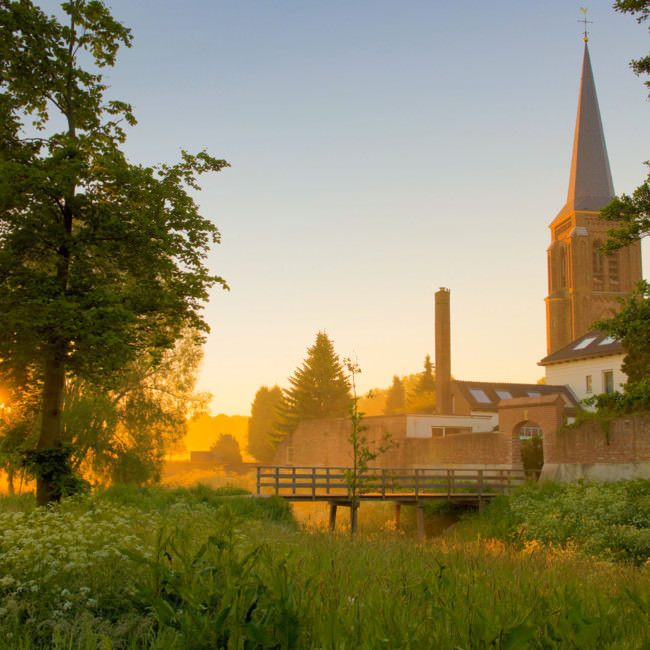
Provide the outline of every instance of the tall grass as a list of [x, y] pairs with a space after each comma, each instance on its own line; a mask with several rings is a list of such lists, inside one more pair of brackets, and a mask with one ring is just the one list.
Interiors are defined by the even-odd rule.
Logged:
[[473, 537], [467, 524], [462, 536], [440, 538], [421, 544], [406, 535], [382, 531], [352, 539], [346, 534], [301, 529], [292, 524], [285, 507], [268, 499], [218, 495], [205, 488], [177, 491], [118, 489], [83, 499], [68, 500], [51, 509], [37, 509], [16, 500], [0, 501], [0, 648], [191, 648], [582, 648], [650, 648], [647, 624], [650, 607], [650, 568], [587, 556], [575, 543], [543, 543], [535, 538], [512, 538], [511, 513], [495, 518], [506, 533], [506, 539]]

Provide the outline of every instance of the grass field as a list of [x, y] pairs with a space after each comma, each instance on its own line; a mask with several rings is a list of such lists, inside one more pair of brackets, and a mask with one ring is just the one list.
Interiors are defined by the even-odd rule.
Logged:
[[[453, 533], [419, 544], [412, 535], [393, 531], [390, 523], [367, 520], [363, 533], [353, 540], [343, 531], [334, 534], [297, 524], [287, 504], [275, 499], [256, 499], [231, 488], [113, 488], [82, 499], [70, 499], [51, 509], [35, 509], [30, 497], [0, 499], [0, 647], [13, 648], [414, 648], [650, 648], [647, 622], [650, 611], [650, 567], [642, 550], [647, 534], [648, 484], [637, 483], [607, 488], [590, 486], [527, 488], [513, 498], [495, 503], [480, 517], [459, 522]], [[576, 512], [582, 513], [581, 527], [576, 527]], [[599, 502], [603, 508], [599, 519], [594, 509]], [[635, 544], [612, 544], [634, 538]]]

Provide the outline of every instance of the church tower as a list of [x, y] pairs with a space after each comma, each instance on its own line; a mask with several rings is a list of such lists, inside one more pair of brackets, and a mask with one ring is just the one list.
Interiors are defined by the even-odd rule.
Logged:
[[598, 253], [598, 249], [607, 238], [607, 230], [614, 225], [599, 218], [599, 210], [615, 197], [586, 38], [567, 202], [551, 224], [551, 244], [548, 249], [548, 296], [546, 300], [547, 328], [547, 353], [550, 354], [567, 345], [590, 330], [594, 321], [608, 316], [618, 309], [617, 297], [627, 295], [642, 278], [640, 244], [636, 243], [607, 256]]

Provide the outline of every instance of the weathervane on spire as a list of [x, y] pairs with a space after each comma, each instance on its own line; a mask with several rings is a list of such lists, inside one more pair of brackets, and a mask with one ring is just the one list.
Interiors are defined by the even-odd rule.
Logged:
[[586, 8], [580, 7], [581, 12], [582, 11], [584, 15], [583, 19], [578, 21], [579, 22], [583, 22], [584, 24], [584, 42], [587, 43], [588, 41], [587, 23], [593, 23], [593, 21], [588, 21], [586, 17], [588, 9]]

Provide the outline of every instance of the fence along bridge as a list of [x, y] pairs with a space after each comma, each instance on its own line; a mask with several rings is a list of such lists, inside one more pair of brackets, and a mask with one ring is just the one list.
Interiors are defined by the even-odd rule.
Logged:
[[303, 502], [329, 502], [329, 523], [331, 531], [335, 527], [337, 506], [349, 507], [351, 526], [354, 531], [357, 526], [357, 510], [361, 501], [392, 501], [395, 505], [395, 519], [398, 526], [401, 505], [416, 505], [418, 534], [424, 536], [423, 502], [434, 500], [481, 508], [484, 503], [536, 477], [522, 469], [401, 468], [370, 468], [357, 477], [356, 495], [353, 491], [354, 477], [353, 468], [335, 467], [300, 467], [258, 466], [257, 471], [257, 495], [273, 494], [290, 501]]

